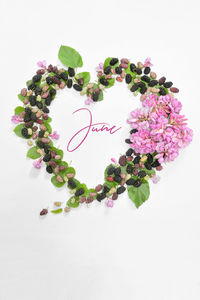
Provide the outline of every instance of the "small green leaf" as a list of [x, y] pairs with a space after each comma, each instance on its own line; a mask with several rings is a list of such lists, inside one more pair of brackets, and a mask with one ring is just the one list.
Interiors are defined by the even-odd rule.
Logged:
[[32, 83], [32, 80], [28, 80], [26, 83], [27, 87]]
[[49, 118], [45, 121], [49, 123], [53, 120], [52, 119], [51, 117], [47, 117]]
[[48, 121], [46, 121], [45, 120], [44, 125], [47, 129], [47, 130], [51, 135], [52, 131], [52, 128]]
[[51, 213], [57, 214], [62, 213], [63, 209], [61, 207], [60, 209], [52, 210], [51, 209]]
[[23, 102], [24, 102], [25, 97], [20, 94], [18, 94], [18, 99]]
[[109, 85], [107, 86], [105, 86], [105, 88], [109, 88], [113, 86], [115, 82], [115, 78], [110, 78], [112, 79], [108, 79]]
[[76, 172], [74, 168], [73, 167], [69, 167], [67, 170], [67, 175], [69, 173], [76, 174]]
[[16, 126], [14, 130], [15, 134], [20, 137], [23, 137], [24, 138], [21, 133], [22, 128], [24, 128], [24, 124], [20, 124]]
[[15, 115], [19, 115], [26, 109], [23, 107], [19, 106], [15, 108]]
[[63, 150], [59, 149], [55, 147], [52, 147], [52, 150], [55, 151], [56, 151], [56, 155], [60, 155], [61, 156], [60, 160], [62, 160], [63, 156], [64, 155]]
[[42, 156], [37, 152], [38, 147], [37, 146], [33, 146], [35, 147], [30, 148], [27, 153], [27, 157], [31, 158], [32, 159], [36, 159]]
[[59, 50], [58, 56], [60, 60], [65, 66], [73, 68], [82, 67], [83, 64], [82, 59], [79, 53], [74, 49], [70, 47], [62, 45]]
[[79, 200], [78, 202], [79, 197], [72, 196], [67, 202], [67, 204], [70, 208], [71, 207], [75, 208], [79, 206]]
[[103, 94], [102, 89], [99, 94], [99, 96], [98, 101], [102, 101], [103, 99]]
[[128, 195], [130, 199], [134, 202], [137, 208], [141, 205], [149, 198], [150, 192], [149, 188], [149, 184], [147, 181], [143, 183], [142, 184], [140, 187], [128, 186]]
[[87, 86], [87, 85], [90, 81], [90, 73], [88, 72], [82, 72], [77, 74], [78, 78], [83, 78], [84, 84], [83, 82], [83, 87]]
[[65, 181], [61, 182], [57, 181], [56, 176], [56, 175], [52, 177], [51, 180], [52, 184], [56, 186], [57, 187], [62, 187], [65, 183]]

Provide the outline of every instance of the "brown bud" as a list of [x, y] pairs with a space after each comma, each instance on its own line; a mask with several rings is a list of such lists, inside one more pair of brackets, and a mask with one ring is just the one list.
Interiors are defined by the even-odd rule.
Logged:
[[25, 88], [24, 87], [21, 91], [21, 95], [25, 97], [27, 93], [27, 89]]
[[96, 186], [95, 190], [98, 192], [102, 190], [102, 185], [100, 184]]
[[116, 200], [118, 198], [118, 194], [116, 193], [115, 192], [112, 196], [112, 200]]
[[170, 90], [172, 93], [178, 93], [179, 91], [179, 89], [175, 87], [171, 87]]
[[119, 158], [119, 163], [121, 166], [125, 166], [126, 164], [126, 156], [124, 155]]
[[41, 216], [45, 215], [49, 212], [48, 211], [47, 209], [43, 209], [40, 213]]
[[128, 68], [128, 64], [124, 63], [122, 63], [121, 62], [120, 67], [126, 69]]

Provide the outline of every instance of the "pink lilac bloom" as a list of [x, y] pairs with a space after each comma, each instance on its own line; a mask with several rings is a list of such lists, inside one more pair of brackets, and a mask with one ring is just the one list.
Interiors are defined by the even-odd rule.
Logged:
[[112, 208], [114, 206], [114, 202], [111, 198], [107, 198], [106, 202], [106, 206], [110, 208]]
[[89, 104], [93, 102], [91, 98], [92, 97], [87, 96], [89, 97], [85, 100], [85, 104], [87, 105], [91, 105]]
[[153, 66], [151, 63], [151, 59], [152, 58], [148, 57], [145, 59], [144, 66], [145, 67], [150, 66], [148, 67]]
[[60, 136], [55, 130], [52, 134], [49, 134], [49, 136], [53, 139], [58, 140]]
[[160, 177], [155, 175], [154, 174], [151, 178], [152, 182], [155, 184], [156, 184], [160, 181]]
[[34, 168], [39, 169], [41, 168], [42, 164], [42, 158], [39, 159], [33, 162], [33, 164]]
[[38, 61], [37, 64], [39, 67], [46, 69], [46, 61], [44, 60], [42, 61]]
[[98, 67], [96, 67], [96, 71], [99, 72], [103, 71], [103, 69], [104, 63], [100, 62], [102, 63], [99, 63]]
[[17, 124], [23, 121], [18, 115], [13, 115], [11, 119], [11, 121], [15, 124]]
[[143, 154], [152, 153], [156, 153], [155, 159], [156, 157], [160, 163], [172, 161], [179, 155], [179, 150], [185, 147], [191, 142], [193, 133], [191, 129], [187, 127], [187, 120], [185, 116], [179, 114], [182, 107], [181, 103], [175, 98], [169, 95], [161, 96], [150, 94], [144, 100], [142, 104], [143, 108], [141, 109], [137, 109], [131, 112], [131, 117], [126, 121], [137, 131], [131, 135], [130, 139], [132, 143], [130, 146], [137, 152]]

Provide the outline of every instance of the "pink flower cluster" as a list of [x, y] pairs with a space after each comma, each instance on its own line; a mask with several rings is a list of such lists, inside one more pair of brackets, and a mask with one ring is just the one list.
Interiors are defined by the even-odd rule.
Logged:
[[134, 129], [137, 129], [135, 133], [131, 134], [130, 139], [132, 143], [130, 146], [137, 152], [143, 154], [151, 153], [156, 153], [155, 159], [156, 157], [160, 163], [174, 160], [179, 155], [179, 149], [185, 147], [191, 142], [193, 133], [191, 129], [187, 127], [186, 119], [184, 115], [179, 114], [182, 107], [181, 103], [175, 98], [171, 97], [170, 95], [160, 96], [153, 94], [148, 94], [142, 104], [143, 108], [132, 111], [131, 116], [127, 121]]

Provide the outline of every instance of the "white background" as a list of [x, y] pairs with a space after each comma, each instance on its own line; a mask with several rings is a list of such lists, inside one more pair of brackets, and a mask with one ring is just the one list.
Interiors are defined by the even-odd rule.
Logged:
[[[1, 200], [0, 215], [0, 300], [64, 300], [119, 300], [123, 299], [130, 300], [200, 300], [200, 228], [199, 163], [200, 144], [199, 119], [200, 109], [199, 100], [199, 24], [199, 1], [89, 1], [19, 1], [1, 1], [0, 5], [1, 63], [1, 145], [0, 149], [1, 181], [0, 196]], [[183, 113], [187, 115], [190, 127], [194, 129], [194, 139], [190, 146], [182, 152], [176, 162], [167, 165], [160, 174], [162, 180], [156, 185], [151, 184], [151, 197], [138, 211], [125, 194], [115, 203], [114, 209], [107, 209], [104, 204], [94, 203], [88, 208], [84, 206], [74, 210], [66, 216], [49, 215], [44, 219], [39, 219], [39, 211], [44, 207], [50, 207], [55, 200], [65, 202], [69, 196], [65, 188], [60, 191], [56, 190], [45, 173], [44, 168], [38, 171], [32, 168], [32, 161], [26, 159], [27, 144], [13, 134], [10, 118], [16, 105], [21, 105], [16, 96], [27, 80], [31, 78], [37, 67], [35, 62], [44, 59], [53, 64], [58, 64], [57, 53], [61, 44], [72, 46], [81, 53], [84, 63], [83, 71], [91, 71], [93, 80], [96, 79], [94, 68], [108, 56], [127, 57], [136, 62], [150, 56], [154, 65], [153, 70], [160, 76], [164, 75], [180, 89], [179, 98], [183, 105]], [[77, 170], [77, 178], [91, 187], [103, 181], [103, 172], [112, 156], [117, 157], [127, 149], [123, 141], [129, 130], [126, 120], [131, 110], [140, 106], [140, 102], [129, 93], [125, 85], [118, 84], [106, 92], [104, 101], [91, 108], [95, 122], [108, 122], [123, 128], [113, 136], [106, 134], [91, 134], [81, 148], [73, 153], [67, 153], [66, 146], [72, 134], [88, 120], [88, 115], [72, 116], [74, 110], [84, 106], [84, 97], [79, 97], [75, 91], [68, 90], [61, 92], [51, 107], [52, 125], [61, 135], [58, 145], [65, 150], [65, 157]]]

